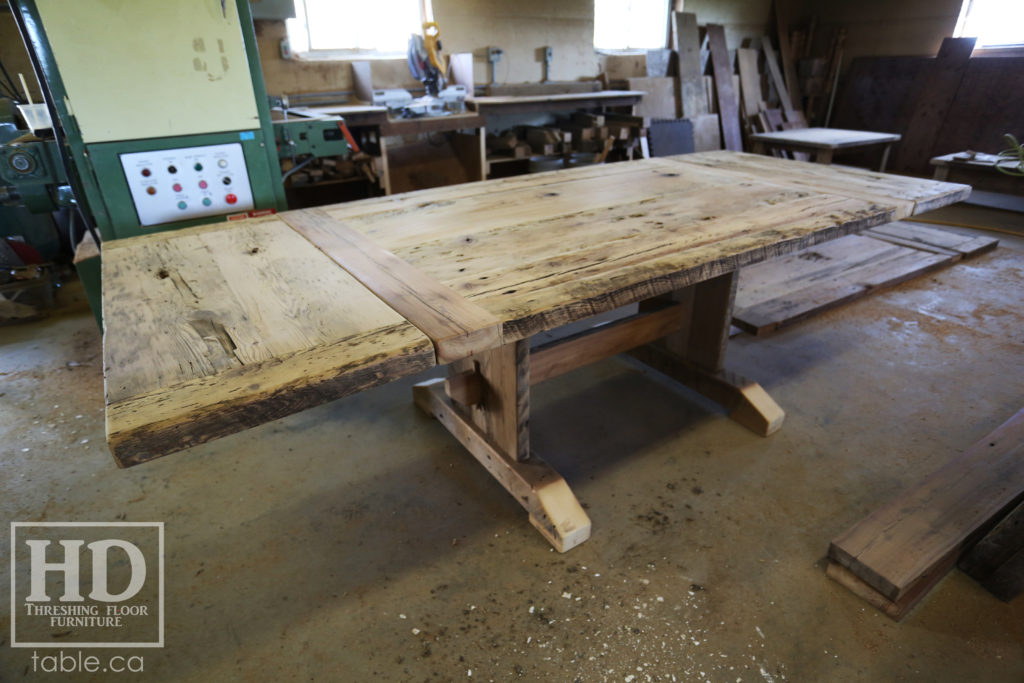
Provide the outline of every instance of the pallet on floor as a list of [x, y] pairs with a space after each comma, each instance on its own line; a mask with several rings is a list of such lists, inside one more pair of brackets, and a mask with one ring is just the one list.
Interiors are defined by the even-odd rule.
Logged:
[[999, 240], [990, 237], [966, 236], [906, 221], [897, 221], [811, 248], [741, 270], [733, 324], [742, 330], [758, 335], [763, 335], [884, 288], [896, 285], [935, 269], [995, 248]]
[[1024, 409], [938, 470], [833, 540], [828, 551], [828, 575], [896, 620], [902, 619], [952, 567], [964, 549], [990, 529], [1004, 515], [1024, 498]]

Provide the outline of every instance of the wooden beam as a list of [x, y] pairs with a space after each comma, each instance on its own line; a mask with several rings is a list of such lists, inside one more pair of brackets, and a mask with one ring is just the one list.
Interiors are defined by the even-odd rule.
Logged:
[[847, 569], [887, 599], [897, 603], [938, 566], [950, 566], [969, 541], [985, 533], [995, 518], [1024, 498], [1024, 409], [938, 470], [832, 541], [828, 552], [829, 558]]
[[642, 312], [632, 316], [590, 329], [563, 339], [538, 347], [532, 351], [530, 362], [530, 383], [535, 384], [663, 337], [678, 328], [680, 324], [680, 305], [674, 304], [655, 310]]
[[484, 392], [484, 382], [482, 376], [474, 369], [468, 369], [448, 376], [445, 381], [445, 394], [455, 403], [464, 407], [470, 407], [478, 404], [482, 401]]
[[446, 363], [499, 346], [501, 342], [501, 321], [483, 309], [373, 242], [360, 233], [347, 227], [318, 208], [280, 213], [279, 217], [297, 232], [307, 239], [430, 338], [434, 345], [438, 363]]
[[738, 103], [733, 84], [733, 70], [725, 40], [724, 27], [720, 25], [708, 24], [707, 30], [712, 60], [723, 141], [726, 150], [743, 151], [738, 115]]
[[696, 14], [675, 11], [672, 15], [675, 29], [673, 48], [677, 54], [677, 97], [679, 104], [679, 116], [690, 118], [709, 113], [709, 106], [704, 92], [703, 75], [700, 58], [701, 46]]
[[442, 378], [415, 385], [413, 391], [416, 405], [426, 413], [438, 419], [487, 470], [528, 512], [530, 522], [560, 552], [565, 552], [588, 540], [591, 530], [591, 521], [563, 478], [545, 462], [534, 454], [522, 459], [510, 458], [507, 453], [495, 447], [491, 439], [452, 405], [444, 394]]
[[741, 93], [744, 116], [748, 119], [755, 119], [763, 103], [761, 88], [761, 77], [758, 68], [759, 53], [754, 49], [738, 48], [737, 53], [737, 60], [741, 86]]
[[767, 36], [762, 39], [762, 50], [764, 54], [767, 68], [773, 84], [779, 96], [781, 107], [787, 114], [787, 119], [792, 120], [788, 118], [795, 110], [789, 91], [786, 85], [776, 57], [776, 55], [769, 38]]

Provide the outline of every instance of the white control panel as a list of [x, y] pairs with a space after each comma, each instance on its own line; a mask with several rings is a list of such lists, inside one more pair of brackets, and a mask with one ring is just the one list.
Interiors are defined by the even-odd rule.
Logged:
[[120, 159], [141, 225], [146, 226], [204, 217], [247, 211], [255, 208], [241, 143], [222, 144], [121, 154]]

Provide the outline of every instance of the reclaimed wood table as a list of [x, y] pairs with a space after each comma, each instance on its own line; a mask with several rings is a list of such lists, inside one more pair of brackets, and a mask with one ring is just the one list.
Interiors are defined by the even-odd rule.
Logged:
[[[445, 363], [448, 376], [415, 386], [416, 405], [437, 418], [528, 511], [531, 523], [561, 552], [589, 538], [591, 522], [563, 478], [529, 448], [530, 385], [624, 350], [723, 405], [734, 420], [763, 436], [778, 430], [785, 414], [758, 384], [726, 370], [725, 353], [739, 267], [960, 200], [970, 191], [967, 186], [728, 152], [711, 152], [581, 168], [442, 188], [107, 242], [103, 248], [104, 356], [108, 443], [120, 466], [130, 466]], [[530, 336], [637, 303], [634, 315], [531, 349]]]
[[750, 134], [750, 138], [754, 143], [754, 153], [763, 154], [767, 148], [776, 148], [813, 154], [817, 163], [831, 164], [834, 152], [840, 150], [880, 144], [884, 146], [879, 168], [879, 172], [884, 172], [893, 143], [898, 142], [902, 137], [898, 134], [826, 128], [798, 128], [789, 130]]

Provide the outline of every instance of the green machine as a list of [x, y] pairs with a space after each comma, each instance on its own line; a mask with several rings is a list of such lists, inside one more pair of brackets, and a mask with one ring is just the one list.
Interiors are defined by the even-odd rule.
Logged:
[[[52, 128], [0, 147], [0, 185], [32, 211], [51, 211], [61, 205], [72, 205], [104, 241], [287, 209], [279, 159], [314, 146], [316, 156], [345, 154], [349, 150], [336, 119], [320, 121], [306, 131], [272, 124], [248, 0], [106, 0], [102, 3], [55, 0], [9, 0], [45, 94]], [[99, 261], [99, 256], [76, 264], [93, 308], [99, 318]]]

